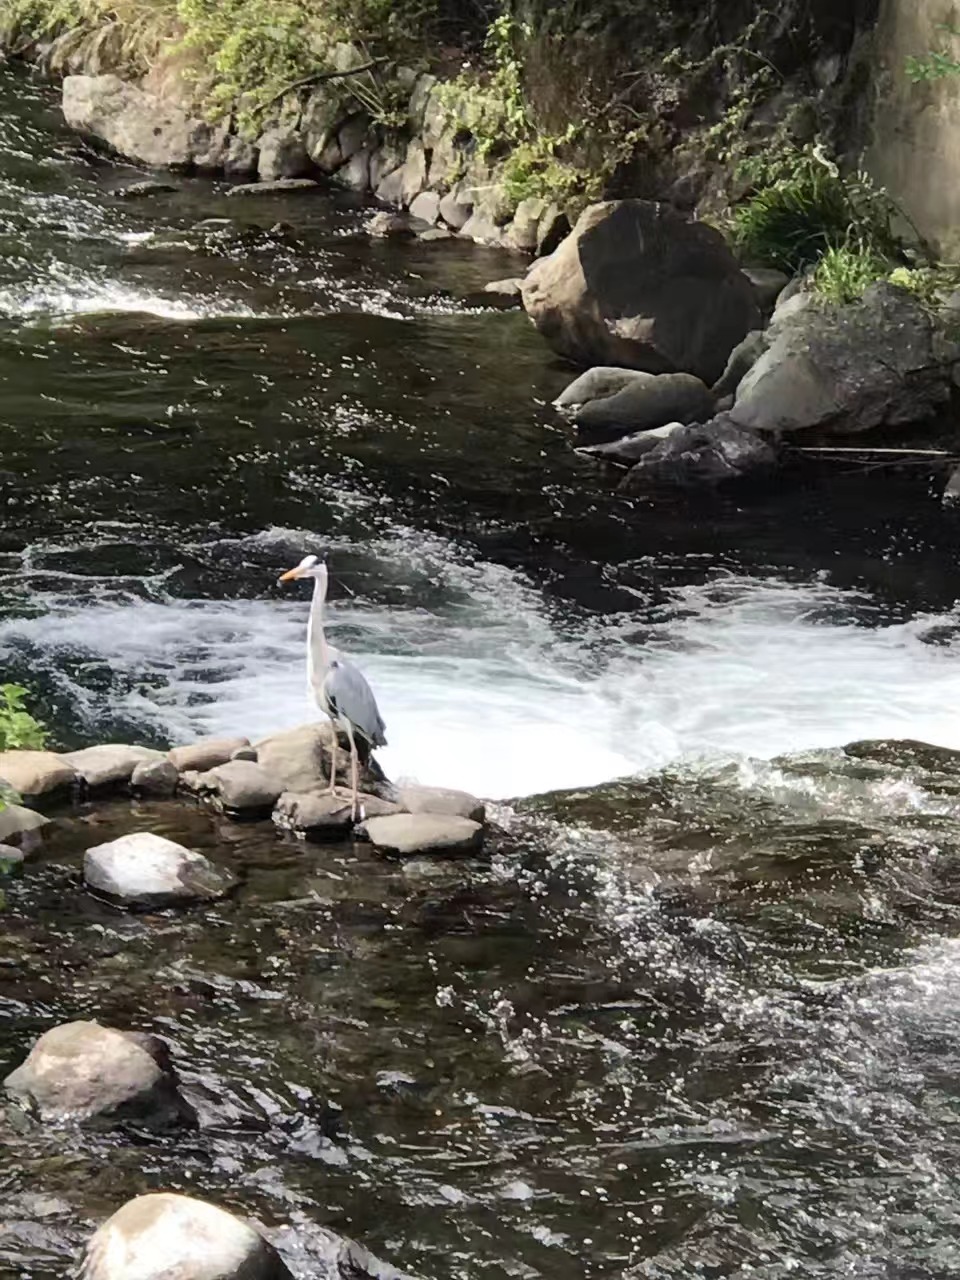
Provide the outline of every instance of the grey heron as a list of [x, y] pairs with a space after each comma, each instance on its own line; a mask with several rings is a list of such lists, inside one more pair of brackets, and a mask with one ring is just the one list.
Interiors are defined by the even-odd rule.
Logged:
[[355, 818], [359, 807], [359, 761], [356, 738], [361, 737], [371, 749], [386, 745], [385, 727], [372, 690], [360, 670], [325, 641], [324, 612], [329, 573], [324, 558], [309, 554], [296, 566], [280, 576], [280, 582], [312, 578], [314, 585], [307, 634], [307, 672], [309, 689], [319, 708], [330, 718], [333, 729], [329, 793], [335, 795], [338, 747], [337, 730], [344, 729], [350, 745], [352, 806]]

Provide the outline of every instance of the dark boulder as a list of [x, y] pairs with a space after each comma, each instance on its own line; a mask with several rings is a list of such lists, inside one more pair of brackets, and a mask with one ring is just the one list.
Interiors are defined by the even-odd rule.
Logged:
[[772, 469], [778, 460], [775, 449], [763, 438], [730, 422], [729, 415], [723, 415], [703, 425], [696, 424], [680, 427], [654, 448], [645, 453], [620, 484], [620, 490], [627, 493], [640, 493], [651, 487], [666, 485], [677, 487], [710, 487], [756, 475]]
[[677, 373], [654, 375], [633, 381], [611, 396], [589, 401], [576, 410], [574, 420], [580, 433], [592, 441], [611, 440], [628, 433], [656, 428], [674, 422], [690, 423], [709, 419], [714, 414], [714, 396], [702, 381], [690, 374]]

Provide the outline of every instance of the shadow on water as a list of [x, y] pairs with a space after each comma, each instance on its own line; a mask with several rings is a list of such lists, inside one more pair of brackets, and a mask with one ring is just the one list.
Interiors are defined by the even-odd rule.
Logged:
[[[152, 1030], [168, 1038], [204, 1125], [187, 1139], [40, 1129], [12, 1111], [3, 1120], [0, 1276], [53, 1280], [99, 1218], [142, 1188], [183, 1188], [259, 1216], [302, 1277], [331, 1274], [331, 1229], [422, 1277], [948, 1276], [957, 1273], [958, 789], [956, 755], [897, 742], [840, 749], [851, 738], [929, 738], [957, 747], [957, 528], [929, 477], [834, 474], [752, 495], [627, 499], [570, 449], [570, 433], [547, 406], [567, 377], [523, 318], [476, 304], [483, 282], [518, 269], [516, 260], [463, 246], [370, 244], [360, 233], [364, 208], [344, 193], [247, 206], [200, 179], [145, 205], [112, 194], [135, 172], [97, 160], [61, 129], [48, 92], [8, 68], [0, 72], [0, 374], [3, 422], [0, 641], [5, 673], [30, 682], [62, 743], [133, 734], [156, 742], [224, 729], [255, 734], [301, 718], [303, 601], [273, 587], [277, 571], [305, 549], [332, 548], [337, 634], [364, 661], [387, 711], [394, 771], [530, 799], [496, 806], [491, 856], [471, 863], [391, 864], [364, 847], [305, 846], [198, 810], [117, 802], [60, 816], [40, 856], [7, 883], [0, 923], [0, 1075], [19, 1061], [39, 1031], [79, 1016]], [[213, 909], [127, 917], [86, 894], [79, 875], [83, 848], [137, 827], [168, 832], [240, 871], [238, 893]]]

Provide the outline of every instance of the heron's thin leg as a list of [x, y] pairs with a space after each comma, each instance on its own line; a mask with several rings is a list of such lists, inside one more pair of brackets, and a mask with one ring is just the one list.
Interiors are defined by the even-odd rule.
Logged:
[[352, 813], [355, 820], [359, 810], [358, 764], [358, 754], [352, 724], [346, 719], [347, 733], [350, 745], [351, 767], [352, 807]]
[[336, 724], [331, 718], [332, 735], [332, 739], [330, 751], [330, 778], [328, 790], [328, 794], [334, 794], [336, 790], [336, 779], [338, 755], [338, 737]]

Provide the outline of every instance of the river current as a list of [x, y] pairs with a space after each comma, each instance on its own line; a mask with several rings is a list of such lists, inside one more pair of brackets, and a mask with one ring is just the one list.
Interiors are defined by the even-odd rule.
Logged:
[[0, 923], [0, 1076], [48, 1026], [80, 1016], [156, 1031], [170, 1041], [205, 1125], [187, 1140], [9, 1128], [0, 1176], [0, 1277], [54, 1278], [95, 1222], [140, 1189], [186, 1189], [258, 1216], [300, 1277], [328, 1274], [327, 1227], [424, 1280], [524, 1277], [942, 1277], [959, 1275], [960, 1110], [960, 766], [947, 749], [960, 749], [960, 529], [929, 475], [836, 470], [759, 495], [626, 498], [576, 454], [550, 402], [570, 377], [520, 314], [489, 307], [481, 285], [523, 267], [506, 255], [462, 245], [370, 242], [360, 201], [336, 191], [272, 201], [231, 201], [221, 185], [192, 179], [149, 201], [119, 201], [115, 190], [143, 175], [97, 158], [63, 128], [50, 87], [0, 67], [0, 656], [4, 678], [28, 684], [58, 743], [186, 741], [207, 731], [259, 735], [311, 718], [301, 666], [307, 599], [275, 578], [308, 550], [330, 549], [334, 636], [371, 678], [388, 725], [387, 773], [490, 796], [499, 831], [493, 860], [409, 873], [360, 847], [305, 847], [163, 804], [139, 809], [137, 822], [176, 834], [241, 869], [241, 893], [210, 912], [125, 918], [84, 894], [77, 869], [83, 847], [131, 824], [128, 804], [77, 812], [8, 891]]

